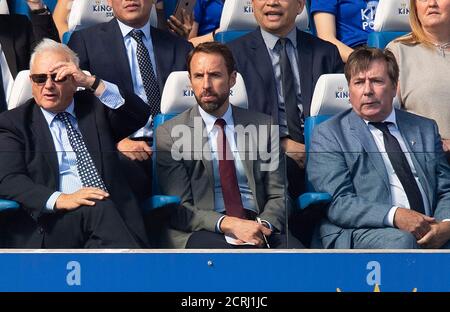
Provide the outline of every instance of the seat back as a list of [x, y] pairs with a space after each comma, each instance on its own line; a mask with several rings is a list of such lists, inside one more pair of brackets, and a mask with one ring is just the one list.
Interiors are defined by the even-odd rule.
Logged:
[[304, 132], [306, 149], [308, 153], [314, 127], [333, 116], [352, 107], [351, 106], [349, 100], [348, 84], [344, 74], [325, 74], [320, 76], [316, 84], [312, 99], [310, 110], [310, 116], [306, 118]]
[[[161, 104], [161, 113], [156, 116], [154, 120], [154, 134], [157, 127], [166, 121], [181, 113], [197, 104], [191, 85], [187, 71], [174, 71], [168, 76], [162, 93]], [[238, 72], [235, 86], [230, 91], [230, 103], [235, 106], [243, 108], [248, 108], [248, 99], [244, 81], [241, 75]], [[153, 177], [153, 190], [154, 194], [158, 194], [159, 188], [156, 171], [156, 157], [153, 157]], [[156, 135], [153, 140], [154, 144], [154, 151], [156, 151]]]
[[31, 72], [28, 70], [23, 70], [18, 73], [14, 81], [11, 93], [7, 101], [8, 105], [8, 110], [15, 108], [23, 104], [32, 97], [32, 91], [31, 84], [29, 76]]
[[409, 0], [379, 0], [379, 1], [374, 22], [374, 32], [370, 33], [368, 39], [368, 45], [374, 47], [383, 48], [391, 41], [411, 31], [409, 20]]
[[[233, 40], [255, 29], [258, 25], [254, 16], [252, 2], [245, 0], [228, 0], [224, 2], [220, 23], [220, 31], [214, 37], [215, 41], [225, 43]], [[307, 30], [309, 26], [309, 20], [306, 8], [298, 15], [296, 21], [297, 28], [303, 30]]]
[[0, 14], [8, 14], [10, 13], [8, 5], [7, 0], [0, 0]]
[[[71, 10], [69, 15], [68, 22], [68, 30], [71, 32], [85, 28], [100, 23], [107, 22], [113, 18], [114, 16], [112, 8], [107, 4], [107, 0], [85, 0], [79, 1], [79, 0], [73, 2]], [[157, 23], [156, 9], [153, 4], [150, 18], [150, 22], [152, 26], [156, 27]]]

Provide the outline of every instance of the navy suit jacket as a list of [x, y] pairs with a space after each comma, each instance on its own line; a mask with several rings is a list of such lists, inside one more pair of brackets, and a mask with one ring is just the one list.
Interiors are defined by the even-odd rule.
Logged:
[[[333, 199], [319, 228], [319, 236], [325, 248], [352, 248], [352, 233], [354, 229], [369, 228], [384, 228], [384, 218], [392, 207], [392, 200], [388, 175], [381, 155], [366, 123], [352, 110], [348, 110], [340, 114], [316, 127], [313, 133], [307, 170], [308, 176], [317, 192], [326, 192], [332, 195]], [[436, 123], [432, 120], [396, 109], [396, 120], [400, 132], [404, 138], [419, 179], [424, 189], [433, 216], [439, 221], [450, 218], [450, 167], [445, 157]]]
[[29, 68], [30, 55], [35, 45], [45, 37], [52, 39], [59, 42], [58, 32], [51, 16], [52, 15], [41, 15], [31, 14], [31, 22], [26, 16], [13, 14], [11, 15], [0, 15], [0, 42], [10, 70], [13, 77], [15, 78], [18, 72]]
[[[275, 122], [278, 122], [278, 101], [275, 78], [271, 60], [261, 33], [260, 28], [254, 31], [229, 43], [228, 45], [232, 51], [236, 62], [237, 70], [243, 77], [248, 95], [249, 104], [248, 109], [265, 113], [273, 116]], [[330, 43], [299, 30], [297, 30], [297, 40], [300, 80], [302, 97], [305, 117], [309, 116], [310, 105], [315, 85], [320, 75], [328, 73], [337, 73], [343, 71], [343, 64], [336, 46]]]
[[[67, 45], [77, 53], [80, 59], [80, 69], [91, 71], [91, 74], [96, 75], [105, 80], [117, 84], [120, 88], [129, 92], [134, 92], [132, 82], [131, 72], [123, 39], [117, 20], [114, 17], [111, 21], [90, 27], [73, 33]], [[151, 27], [151, 36], [154, 49], [157, 71], [157, 77], [161, 94], [168, 75], [173, 71], [179, 71], [186, 70], [186, 56], [192, 48], [192, 45], [184, 39], [174, 36], [167, 32]]]
[[[59, 173], [57, 155], [50, 130], [42, 112], [32, 98], [25, 104], [17, 108], [0, 114], [0, 152], [2, 156], [0, 164], [0, 197], [16, 201], [21, 204], [21, 221], [11, 226], [17, 227], [13, 231], [18, 246], [30, 248], [40, 248], [43, 237], [37, 233], [38, 220], [41, 216], [42, 210], [50, 196], [59, 189]], [[112, 110], [103, 105], [93, 94], [85, 91], [75, 93], [74, 99], [75, 105], [75, 111], [80, 131], [95, 165], [107, 187], [112, 199], [130, 231], [142, 246], [149, 246], [140, 208], [136, 199], [126, 180], [126, 175], [120, 164], [116, 147], [117, 142], [135, 131], [146, 123], [150, 114], [149, 107], [134, 93], [124, 92], [125, 104], [118, 109]]]

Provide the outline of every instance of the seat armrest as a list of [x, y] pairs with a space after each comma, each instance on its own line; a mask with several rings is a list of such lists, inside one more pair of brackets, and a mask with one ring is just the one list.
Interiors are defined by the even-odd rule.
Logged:
[[314, 204], [326, 204], [331, 202], [332, 198], [332, 196], [328, 193], [323, 193], [312, 192], [308, 193], [305, 193], [298, 197], [298, 205], [302, 210]]

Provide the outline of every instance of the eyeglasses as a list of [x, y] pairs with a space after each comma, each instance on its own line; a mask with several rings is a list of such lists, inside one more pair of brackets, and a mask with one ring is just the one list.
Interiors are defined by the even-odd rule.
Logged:
[[[428, 3], [429, 0], [416, 0], [419, 2], [424, 3]], [[436, 0], [436, 2], [440, 2], [440, 0]]]
[[58, 80], [56, 80], [57, 73], [46, 75], [48, 74], [31, 74], [30, 77], [33, 82], [39, 85], [45, 84], [47, 81], [48, 77], [50, 77], [52, 81], [53, 82], [57, 83], [61, 83], [67, 80], [67, 76], [65, 76], [61, 78]]

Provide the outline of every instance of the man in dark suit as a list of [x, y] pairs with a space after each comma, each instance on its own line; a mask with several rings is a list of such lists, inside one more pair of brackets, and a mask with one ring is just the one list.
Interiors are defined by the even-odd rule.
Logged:
[[265, 1], [252, 0], [254, 15], [260, 27], [254, 31], [234, 41], [229, 44], [237, 64], [237, 69], [242, 75], [246, 85], [249, 101], [249, 109], [259, 111], [271, 115], [280, 126], [281, 144], [288, 156], [287, 161], [287, 167], [289, 187], [289, 192], [294, 198], [304, 191], [304, 176], [305, 156], [303, 132], [303, 126], [304, 118], [309, 116], [310, 103], [316, 82], [320, 75], [327, 73], [342, 72], [343, 64], [336, 47], [329, 43], [295, 28], [295, 18], [304, 8], [305, 0]]
[[[116, 143], [144, 124], [149, 117], [150, 111], [134, 93], [120, 92], [117, 86], [94, 76], [88, 76], [79, 69], [77, 56], [67, 47], [50, 39], [44, 39], [36, 48], [31, 58], [31, 78], [33, 99], [21, 106], [0, 115], [0, 143], [1, 151], [0, 174], [0, 197], [17, 201], [22, 207], [3, 218], [2, 237], [4, 247], [37, 248], [134, 248], [147, 246], [147, 239], [140, 209], [126, 181], [126, 177], [120, 169]], [[85, 91], [76, 92], [78, 87], [85, 87]]]
[[[188, 62], [190, 80], [198, 104], [157, 128], [157, 159], [160, 187], [165, 194], [181, 196], [181, 205], [173, 212], [170, 225], [167, 231], [168, 246], [179, 248], [235, 248], [234, 244], [242, 246], [282, 248], [287, 246], [285, 231], [286, 218], [283, 173], [283, 159], [279, 160], [278, 134], [275, 130], [275, 145], [272, 145], [271, 117], [267, 115], [232, 106], [229, 101], [230, 88], [235, 84], [236, 76], [232, 54], [226, 46], [215, 42], [199, 44], [189, 55]], [[264, 157], [260, 154], [266, 150], [272, 157]], [[177, 136], [181, 129], [185, 130], [181, 138]], [[198, 133], [203, 134], [201, 138], [196, 137]]]
[[[0, 97], [0, 112], [6, 110], [6, 100], [8, 97], [8, 91], [12, 87], [12, 83], [18, 72], [22, 70], [28, 69], [31, 52], [37, 43], [45, 37], [59, 41], [57, 30], [50, 13], [44, 6], [41, 1], [28, 1], [31, 10], [30, 14], [31, 22], [26, 16], [13, 14], [9, 15], [0, 15], [0, 32], [1, 58], [0, 65], [2, 69], [0, 80], [1, 84]], [[7, 62], [4, 64], [3, 56]]]
[[450, 169], [443, 151], [438, 129], [435, 121], [393, 108], [393, 99], [396, 94], [399, 71], [394, 55], [388, 50], [384, 51], [372, 48], [363, 48], [355, 50], [350, 56], [345, 68], [345, 73], [349, 86], [349, 96], [352, 108], [326, 121], [315, 128], [311, 141], [310, 158], [307, 169], [309, 178], [317, 191], [330, 193], [333, 198], [316, 233], [325, 248], [385, 248], [389, 249], [410, 248], [450, 248]]
[[[188, 52], [192, 49], [192, 45], [185, 40], [150, 26], [149, 21], [153, 0], [137, 0], [132, 2], [123, 0], [108, 0], [108, 4], [113, 8], [115, 18], [109, 22], [102, 24], [73, 33], [68, 44], [78, 55], [80, 59], [80, 67], [107, 80], [117, 84], [120, 88], [130, 92], [134, 92], [152, 107], [152, 116], [159, 112], [160, 98], [166, 79], [172, 71], [185, 70], [185, 62]], [[151, 150], [148, 142], [152, 136], [151, 117], [146, 126], [130, 137], [137, 140], [123, 139], [117, 148], [132, 160], [147, 160], [151, 155]], [[139, 40], [132, 33], [139, 32], [142, 39], [143, 47], [139, 44]], [[140, 60], [141, 55], [146, 61]]]

